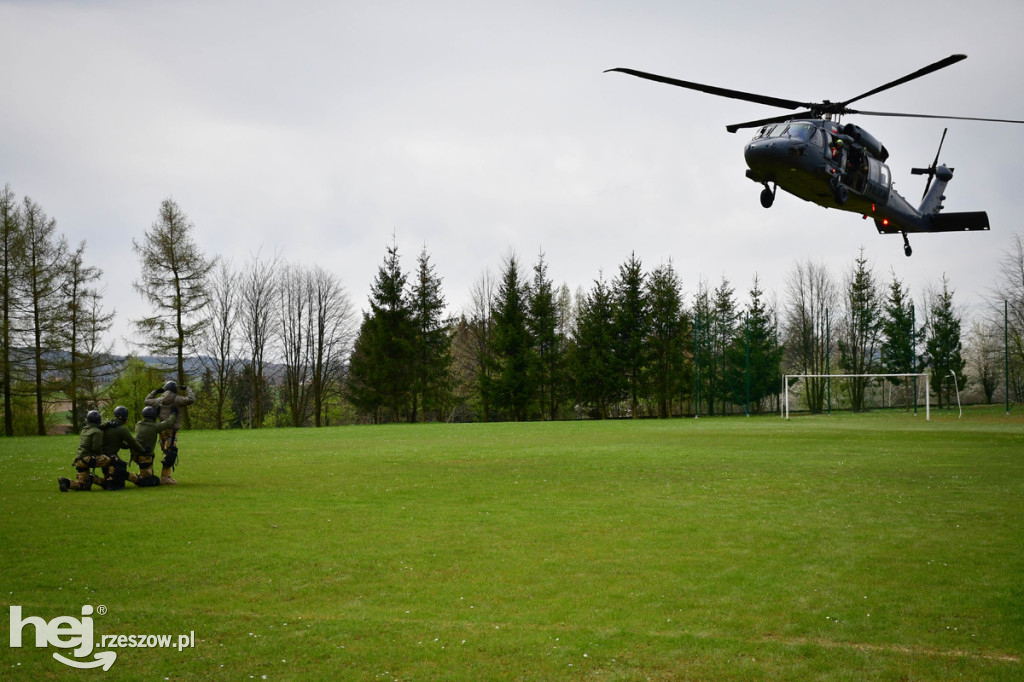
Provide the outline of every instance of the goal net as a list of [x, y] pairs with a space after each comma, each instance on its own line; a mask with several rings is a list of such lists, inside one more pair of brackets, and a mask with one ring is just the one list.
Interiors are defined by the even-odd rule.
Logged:
[[[929, 375], [925, 373], [907, 373], [903, 374], [788, 374], [783, 376], [782, 389], [784, 399], [780, 404], [781, 417], [789, 420], [791, 395], [803, 393], [798, 387], [807, 387], [809, 381], [816, 381], [820, 391], [825, 383], [824, 390], [831, 395], [831, 382], [841, 382], [856, 379], [866, 380], [861, 389], [867, 393], [876, 394], [881, 393], [881, 401], [876, 397], [872, 405], [884, 404], [885, 390], [898, 383], [903, 385], [912, 397], [915, 410], [919, 402], [918, 393], [923, 385], [925, 412], [926, 420], [930, 420], [930, 394]], [[910, 382], [915, 378], [923, 378], [923, 382]], [[833, 399], [829, 394], [828, 399], [830, 410]]]

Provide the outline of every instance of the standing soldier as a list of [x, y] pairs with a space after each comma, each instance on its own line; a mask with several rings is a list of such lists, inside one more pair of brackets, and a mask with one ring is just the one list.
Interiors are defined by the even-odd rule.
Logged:
[[161, 485], [173, 485], [178, 482], [171, 476], [171, 472], [175, 467], [178, 455], [177, 434], [181, 426], [184, 409], [195, 401], [194, 391], [182, 385], [181, 390], [186, 391], [186, 395], [178, 395], [179, 388], [175, 381], [169, 381], [161, 388], [155, 389], [146, 398], [144, 403], [148, 406], [154, 406], [160, 408], [159, 419], [164, 421], [172, 415], [172, 408], [177, 408], [177, 415], [172, 428], [160, 432], [160, 445], [164, 455], [162, 462]]
[[105, 469], [110, 463], [110, 459], [102, 452], [103, 440], [103, 433], [100, 426], [102, 419], [101, 415], [97, 410], [92, 410], [87, 413], [86, 424], [80, 433], [80, 442], [74, 465], [76, 469], [76, 480], [72, 481], [66, 478], [58, 477], [59, 488], [62, 493], [70, 490], [81, 491], [89, 491], [94, 483], [102, 486], [102, 479], [92, 474], [91, 469], [98, 467]]
[[141, 456], [146, 452], [125, 425], [128, 418], [128, 409], [123, 406], [117, 406], [114, 411], [114, 419], [103, 425], [103, 442], [102, 446], [103, 454], [109, 458], [109, 463], [104, 469], [103, 487], [109, 491], [124, 488], [124, 481], [128, 479], [127, 463], [119, 458], [118, 451], [123, 448], [129, 449], [133, 456]]
[[135, 438], [144, 449], [145, 453], [141, 455], [132, 454], [132, 459], [137, 463], [140, 469], [140, 474], [129, 473], [129, 478], [137, 487], [147, 487], [160, 485], [161, 479], [154, 474], [153, 470], [154, 452], [159, 433], [172, 428], [177, 417], [177, 409], [173, 408], [172, 416], [164, 422], [156, 422], [160, 411], [154, 406], [146, 406], [142, 412], [143, 420], [138, 422], [135, 427]]

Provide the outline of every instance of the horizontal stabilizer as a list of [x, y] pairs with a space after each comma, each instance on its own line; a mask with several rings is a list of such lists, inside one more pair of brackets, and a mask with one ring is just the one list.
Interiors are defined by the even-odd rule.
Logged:
[[929, 217], [930, 227], [927, 231], [934, 232], [977, 231], [990, 229], [989, 220], [986, 211], [941, 213]]

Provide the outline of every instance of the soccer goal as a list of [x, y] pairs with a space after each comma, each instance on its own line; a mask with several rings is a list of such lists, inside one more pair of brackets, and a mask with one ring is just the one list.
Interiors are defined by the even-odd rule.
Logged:
[[[892, 379], [920, 377], [924, 379], [925, 413], [926, 420], [930, 421], [930, 394], [929, 375], [925, 373], [916, 374], [912, 373], [904, 374], [788, 374], [783, 377], [782, 390], [785, 398], [780, 406], [782, 412], [781, 417], [787, 420], [790, 418], [790, 379], [818, 379], [837, 380], [859, 378]], [[916, 407], [918, 397], [915, 390], [914, 401]]]

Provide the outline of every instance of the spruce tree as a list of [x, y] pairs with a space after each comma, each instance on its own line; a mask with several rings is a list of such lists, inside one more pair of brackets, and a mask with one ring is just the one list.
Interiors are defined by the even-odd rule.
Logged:
[[755, 274], [749, 294], [750, 300], [741, 320], [729, 351], [728, 369], [729, 373], [730, 399], [734, 404], [746, 404], [748, 395], [752, 413], [762, 411], [767, 398], [778, 394], [781, 384], [781, 365], [783, 349], [779, 341], [778, 326], [775, 312], [764, 300], [758, 276]]
[[618, 359], [614, 351], [614, 333], [615, 308], [612, 293], [603, 278], [599, 277], [591, 291], [580, 297], [576, 320], [571, 364], [576, 395], [579, 403], [588, 407], [600, 419], [608, 418], [610, 407], [622, 397], [624, 387]]
[[436, 273], [425, 246], [418, 257], [416, 277], [412, 285], [410, 298], [412, 321], [414, 327], [413, 346], [414, 359], [413, 372], [412, 419], [416, 420], [419, 408], [421, 420], [426, 421], [429, 412], [439, 415], [441, 408], [447, 404], [450, 391], [449, 376], [452, 362], [451, 343], [451, 325], [444, 317], [446, 306], [442, 290], [442, 280]]
[[[915, 309], [907, 289], [894, 273], [888, 287], [888, 293], [884, 301], [881, 331], [880, 360], [883, 372], [891, 374], [911, 374], [917, 372], [915, 341], [919, 338], [915, 317]], [[912, 395], [910, 390], [904, 390], [905, 408], [910, 408]], [[900, 378], [892, 378], [893, 384], [911, 386], [913, 382], [907, 382]]]
[[507, 260], [493, 305], [494, 326], [492, 347], [496, 371], [488, 383], [494, 407], [503, 408], [513, 421], [522, 421], [528, 418], [529, 405], [534, 393], [533, 377], [531, 370], [533, 363], [533, 343], [527, 323], [529, 294], [527, 285], [522, 281], [516, 256], [512, 253]]
[[615, 336], [615, 350], [630, 402], [630, 414], [634, 419], [640, 416], [640, 398], [645, 394], [644, 371], [647, 361], [647, 341], [649, 322], [649, 303], [647, 299], [641, 262], [633, 253], [627, 262], [620, 266], [618, 276], [613, 283], [613, 295], [615, 302], [614, 332]]
[[362, 412], [371, 415], [375, 422], [398, 421], [406, 415], [413, 387], [413, 350], [414, 326], [406, 289], [407, 277], [401, 270], [397, 246], [393, 244], [387, 250], [387, 255], [376, 276], [370, 292], [370, 310], [366, 312], [350, 360], [348, 388], [347, 393], [351, 402]]
[[682, 286], [670, 259], [650, 273], [646, 285], [646, 295], [649, 302], [648, 351], [648, 364], [646, 368], [646, 383], [660, 418], [671, 417], [673, 401], [687, 391], [689, 383], [686, 373], [686, 349], [687, 321], [683, 311]]
[[561, 375], [564, 356], [564, 342], [558, 332], [559, 318], [558, 303], [555, 297], [553, 285], [547, 274], [547, 265], [542, 252], [534, 269], [534, 276], [529, 295], [528, 325], [533, 345], [534, 368], [533, 372], [541, 418], [555, 420], [557, 413], [557, 409], [560, 398]]
[[[847, 279], [844, 299], [845, 317], [840, 326], [839, 340], [840, 366], [845, 373], [857, 375], [873, 373], [878, 369], [877, 353], [880, 347], [883, 323], [883, 304], [875, 279], [862, 250]], [[852, 411], [863, 411], [868, 378], [856, 376], [848, 380]]]
[[954, 291], [950, 289], [947, 277], [943, 275], [941, 292], [934, 292], [929, 308], [930, 318], [927, 333], [926, 349], [931, 376], [931, 388], [937, 394], [939, 408], [951, 402], [955, 387], [963, 388], [967, 382], [964, 373], [965, 362], [962, 356], [962, 343], [961, 332], [962, 316], [953, 304]]

